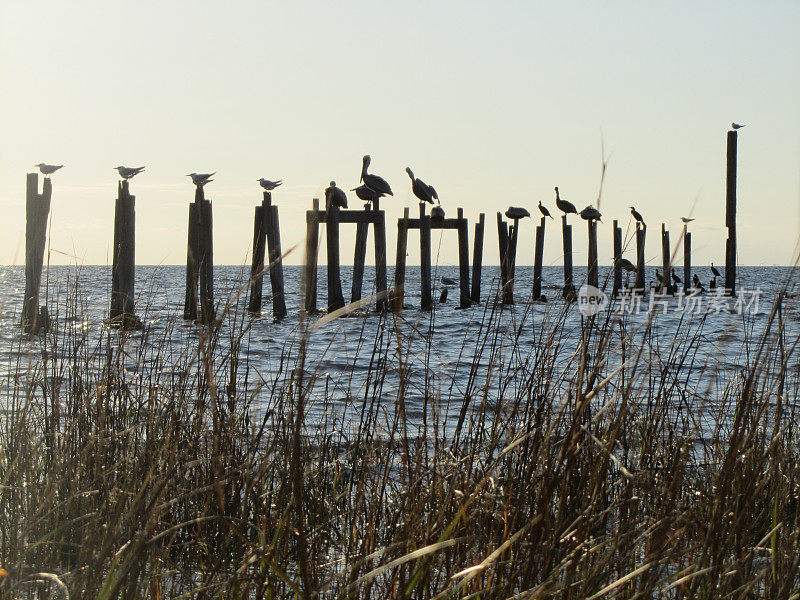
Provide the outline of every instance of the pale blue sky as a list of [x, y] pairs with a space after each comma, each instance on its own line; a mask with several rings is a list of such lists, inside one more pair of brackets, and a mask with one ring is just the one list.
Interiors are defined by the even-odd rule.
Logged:
[[[24, 176], [39, 161], [67, 164], [54, 178], [52, 244], [55, 262], [108, 263], [111, 248], [117, 164], [148, 167], [131, 185], [137, 197], [137, 262], [176, 264], [185, 262], [187, 205], [193, 194], [186, 172], [219, 171], [206, 193], [214, 202], [216, 263], [246, 263], [252, 236], [252, 207], [260, 198], [257, 177], [282, 178], [287, 182], [273, 196], [280, 205], [284, 247], [300, 241], [305, 234], [304, 211], [332, 178], [346, 188], [357, 186], [362, 154], [372, 154], [372, 171], [388, 179], [396, 195], [384, 203], [390, 225], [388, 257], [393, 260], [396, 220], [405, 205], [416, 209], [405, 167], [436, 187], [449, 213], [462, 205], [470, 219], [487, 212], [486, 262], [498, 262], [494, 213], [512, 204], [534, 209], [540, 199], [554, 211], [553, 185], [580, 209], [596, 199], [601, 167], [601, 132], [610, 161], [601, 209], [608, 224], [600, 228], [601, 262], [610, 262], [612, 218], [628, 222], [628, 206], [635, 203], [653, 229], [664, 219], [677, 237], [680, 216], [689, 213], [696, 199], [694, 233], [695, 263], [723, 262], [725, 131], [732, 120], [747, 123], [739, 143], [739, 256], [746, 265], [790, 262], [800, 231], [800, 6], [799, 2], [402, 2], [154, 2], [68, 2], [6, 0], [0, 7], [0, 211], [0, 263], [21, 262], [24, 256]], [[518, 263], [533, 262], [533, 222], [522, 228]], [[544, 262], [561, 263], [557, 228], [549, 228]], [[454, 235], [443, 240], [441, 263], [457, 262]], [[575, 263], [585, 264], [585, 231], [576, 227]], [[353, 232], [344, 228], [341, 260], [351, 262]], [[649, 257], [659, 252], [658, 235], [651, 235]], [[417, 241], [412, 237], [410, 260], [417, 261]]]

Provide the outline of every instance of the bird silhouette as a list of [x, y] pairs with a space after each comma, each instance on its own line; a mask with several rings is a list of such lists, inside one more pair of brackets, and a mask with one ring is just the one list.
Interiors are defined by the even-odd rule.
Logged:
[[389, 185], [381, 176], [370, 174], [367, 171], [371, 161], [371, 157], [368, 155], [364, 155], [362, 162], [362, 168], [360, 180], [371, 189], [384, 195], [394, 196]]
[[630, 206], [631, 211], [630, 212], [636, 221], [645, 225], [645, 222], [641, 214], [636, 210], [634, 206]]
[[711, 264], [711, 270], [714, 276], [716, 277], [720, 277], [721, 275], [720, 273], [713, 264], [713, 261]]
[[441, 279], [442, 283], [447, 286], [448, 285], [449, 285], [453, 286], [458, 284], [458, 282], [454, 279], [447, 277], [443, 276]]
[[592, 220], [596, 220], [602, 222], [601, 217], [601, 213], [594, 206], [589, 205], [583, 209], [579, 214], [581, 218], [588, 221]]
[[282, 179], [274, 181], [268, 180], [264, 178], [261, 178], [257, 180], [260, 184], [262, 188], [263, 188], [267, 191], [272, 191], [283, 183]]
[[448, 294], [448, 288], [444, 287], [442, 291], [440, 297], [439, 301], [443, 304], [446, 303], [447, 298]]
[[56, 171], [65, 165], [51, 165], [44, 163], [40, 163], [34, 166], [38, 167], [40, 172], [46, 176], [48, 176], [52, 174]]
[[701, 282], [697, 274], [693, 274], [693, 283], [695, 288], [702, 292], [706, 291]]
[[439, 203], [438, 195], [435, 189], [431, 186], [427, 184], [420, 179], [415, 177], [410, 167], [405, 169], [412, 182], [412, 191], [416, 197], [425, 202], [432, 204], [434, 204], [434, 199]]
[[344, 191], [336, 186], [335, 180], [330, 182], [330, 187], [326, 188], [325, 195], [326, 200], [329, 205], [336, 206], [346, 209], [348, 205], [346, 195]]
[[357, 197], [362, 200], [370, 202], [375, 202], [385, 195], [383, 193], [376, 192], [365, 185], [362, 185], [355, 188], [352, 188], [351, 191], [355, 191]]
[[553, 218], [547, 207], [543, 206], [541, 202], [539, 200], [538, 207], [540, 211], [544, 217], [548, 217]]
[[209, 179], [217, 172], [215, 172], [208, 174], [199, 174], [194, 172], [187, 175], [191, 178], [194, 184], [198, 187], [202, 187], [206, 184], [214, 180]]
[[738, 124], [734, 122], [732, 122], [731, 125], [732, 129], [737, 130], [742, 128], [746, 126], [747, 125], [742, 124]]
[[678, 284], [682, 284], [682, 280], [677, 276], [674, 270], [672, 270], [671, 273], [674, 283]]
[[694, 218], [681, 217], [682, 222], [685, 224], [686, 224], [695, 220]]
[[636, 271], [636, 266], [629, 260], [623, 257], [620, 261], [620, 267], [627, 272], [631, 272]]
[[505, 214], [507, 218], [515, 220], [531, 216], [528, 210], [522, 207], [509, 207]]
[[663, 284], [664, 281], [663, 276], [658, 270], [659, 269], [656, 269], [655, 276], [659, 283]]
[[128, 180], [145, 170], [144, 166], [136, 168], [131, 168], [123, 166], [114, 167], [116, 171], [117, 170], [121, 178], [125, 180]]
[[558, 209], [562, 211], [565, 215], [571, 213], [577, 214], [577, 210], [573, 204], [568, 201], [561, 199], [557, 185], [554, 189], [556, 193], [556, 200], [555, 202]]

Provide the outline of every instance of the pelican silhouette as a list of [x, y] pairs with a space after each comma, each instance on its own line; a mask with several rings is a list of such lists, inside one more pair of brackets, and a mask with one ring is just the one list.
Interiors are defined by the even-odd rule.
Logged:
[[590, 205], [586, 206], [579, 214], [581, 218], [588, 221], [592, 220], [596, 220], [602, 222], [601, 217], [601, 213], [597, 209]]
[[386, 195], [393, 196], [393, 194], [389, 185], [381, 176], [370, 174], [367, 171], [371, 161], [371, 157], [368, 155], [363, 156], [361, 176], [360, 180], [372, 190]]
[[548, 217], [553, 218], [546, 206], [541, 205], [543, 204], [539, 200], [538, 207], [540, 211], [544, 217]]
[[337, 187], [335, 181], [331, 181], [330, 186], [325, 191], [325, 197], [327, 202], [332, 205], [346, 209], [348, 205], [347, 202], [347, 198], [345, 192], [341, 189]]
[[405, 169], [412, 182], [412, 191], [416, 197], [425, 202], [432, 204], [434, 204], [434, 199], [439, 203], [438, 195], [435, 189], [431, 186], [427, 184], [420, 179], [415, 177], [413, 172], [409, 166]]
[[384, 194], [376, 192], [365, 185], [362, 185], [350, 190], [355, 192], [358, 198], [365, 201], [374, 202], [380, 199]]
[[554, 189], [556, 193], [556, 200], [555, 202], [558, 209], [562, 211], [565, 215], [571, 213], [577, 214], [577, 210], [573, 204], [568, 201], [562, 199], [560, 196], [558, 187], [556, 186]]
[[527, 209], [520, 207], [509, 207], [505, 214], [507, 218], [515, 220], [515, 221], [526, 217], [530, 217], [530, 213]]

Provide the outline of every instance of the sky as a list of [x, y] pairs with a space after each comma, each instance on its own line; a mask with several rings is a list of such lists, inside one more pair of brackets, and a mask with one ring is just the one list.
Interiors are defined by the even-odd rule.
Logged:
[[[206, 1], [72, 2], [3, 0], [0, 11], [0, 264], [24, 263], [25, 177], [39, 161], [66, 165], [54, 177], [50, 246], [52, 263], [110, 264], [117, 165], [147, 166], [130, 184], [136, 199], [137, 264], [185, 264], [187, 215], [194, 191], [186, 173], [217, 171], [206, 195], [213, 200], [215, 263], [249, 264], [255, 206], [261, 199], [258, 177], [285, 180], [272, 197], [279, 206], [284, 252], [305, 239], [305, 211], [332, 179], [345, 189], [357, 186], [363, 154], [372, 155], [371, 171], [388, 179], [395, 194], [386, 200], [389, 262], [393, 262], [397, 221], [406, 206], [418, 211], [405, 167], [436, 188], [449, 216], [461, 206], [472, 223], [482, 211], [488, 216], [483, 263], [498, 263], [495, 213], [511, 205], [527, 207], [535, 215], [540, 200], [555, 214], [553, 186], [580, 209], [597, 201], [604, 159], [608, 165], [599, 205], [606, 224], [599, 226], [600, 263], [611, 263], [613, 218], [627, 228], [633, 204], [655, 232], [664, 221], [677, 241], [681, 216], [693, 216], [693, 263], [724, 262], [725, 136], [731, 121], [748, 124], [739, 137], [739, 264], [788, 264], [796, 257], [800, 221], [800, 2], [761, 2], [320, 2]], [[433, 239], [440, 265], [457, 263], [457, 241], [454, 231]], [[521, 225], [517, 264], [532, 264], [534, 223], [529, 219]], [[562, 264], [559, 228], [550, 226], [545, 243], [544, 264]], [[574, 263], [586, 264], [586, 227], [574, 217]], [[342, 226], [342, 263], [352, 263], [354, 226]], [[649, 235], [647, 261], [660, 263], [660, 236]], [[409, 238], [409, 263], [418, 263], [418, 241]], [[288, 263], [302, 262], [300, 249], [287, 256]]]

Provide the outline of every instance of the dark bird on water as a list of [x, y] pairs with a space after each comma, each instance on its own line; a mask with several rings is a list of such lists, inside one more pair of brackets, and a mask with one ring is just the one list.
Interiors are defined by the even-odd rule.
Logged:
[[439, 202], [438, 194], [434, 188], [424, 182], [420, 179], [415, 177], [410, 167], [406, 167], [406, 171], [412, 181], [412, 190], [415, 196], [421, 200], [434, 205], [434, 199]]
[[382, 177], [367, 172], [371, 159], [369, 155], [363, 156], [361, 176], [360, 180], [373, 191], [386, 195], [393, 196], [393, 194], [389, 185]]
[[556, 201], [555, 201], [557, 208], [565, 214], [573, 213], [577, 214], [577, 211], [574, 205], [568, 201], [561, 199], [557, 185], [554, 189], [555, 189], [556, 195]]
[[326, 201], [331, 205], [346, 209], [348, 205], [347, 202], [347, 198], [345, 192], [341, 189], [337, 187], [335, 181], [330, 181], [330, 187], [326, 188], [325, 193]]
[[263, 188], [267, 191], [272, 191], [283, 183], [283, 180], [271, 181], [264, 178], [259, 178], [261, 179], [257, 180], [260, 184], [262, 188]]
[[145, 170], [145, 167], [131, 168], [123, 166], [118, 166], [113, 169], [117, 170], [121, 178], [125, 180], [128, 180]]
[[711, 268], [712, 274], [716, 277], [720, 277], [721, 275], [719, 271], [714, 267], [713, 262], [711, 264]]
[[527, 217], [530, 217], [530, 214], [528, 210], [522, 207], [509, 207], [507, 211], [505, 212], [505, 216], [510, 219], [516, 220]]
[[582, 219], [589, 221], [592, 220], [596, 220], [602, 222], [601, 218], [601, 214], [599, 210], [590, 205], [586, 207], [579, 213]]
[[215, 172], [208, 174], [198, 174], [193, 172], [187, 175], [191, 178], [194, 184], [199, 188], [203, 187], [203, 186], [212, 181], [211, 177], [215, 174]]
[[633, 216], [636, 221], [645, 225], [645, 222], [641, 214], [636, 210], [634, 206], [630, 206], [632, 216]]
[[682, 284], [682, 280], [677, 276], [674, 270], [672, 270], [671, 273], [674, 283], [678, 284]]
[[636, 271], [636, 266], [629, 260], [623, 257], [620, 261], [620, 267], [627, 272], [631, 272]]
[[702, 292], [706, 291], [701, 282], [697, 274], [693, 274], [693, 281], [694, 287]]
[[458, 284], [459, 283], [455, 280], [451, 278], [443, 276], [441, 279], [442, 283], [446, 285], [451, 285], [453, 286]]
[[448, 293], [448, 288], [444, 287], [442, 291], [440, 297], [440, 303], [445, 303], [447, 299]]
[[549, 211], [546, 207], [542, 205], [541, 201], [540, 202], [539, 200], [538, 207], [540, 211], [544, 217], [548, 217], [553, 218]]
[[385, 195], [382, 193], [376, 192], [365, 185], [362, 185], [350, 190], [354, 191], [359, 199], [370, 202], [375, 202]]
[[732, 129], [737, 130], [744, 127], [746, 126], [743, 124], [738, 124], [734, 122], [732, 122], [731, 125]]

